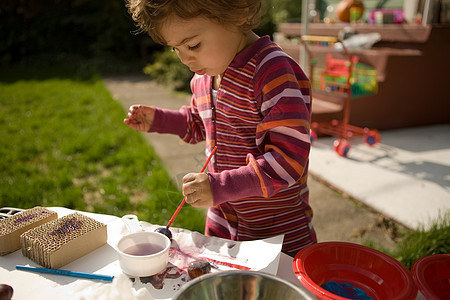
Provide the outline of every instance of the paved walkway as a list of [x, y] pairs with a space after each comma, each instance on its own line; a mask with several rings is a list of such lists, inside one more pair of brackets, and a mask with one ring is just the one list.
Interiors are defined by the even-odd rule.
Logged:
[[416, 229], [422, 226], [428, 228], [431, 223], [446, 212], [450, 212], [450, 124], [443, 125], [411, 128], [381, 132], [382, 140], [380, 144], [370, 147], [356, 138], [352, 142], [352, 146], [347, 158], [339, 157], [332, 149], [333, 138], [321, 138], [314, 144], [310, 156], [310, 168], [311, 172], [336, 188], [346, 193], [352, 197], [410, 228]]
[[[369, 147], [357, 139], [351, 141], [353, 145], [347, 158], [339, 157], [332, 149], [333, 138], [320, 138], [314, 143], [310, 156], [310, 174], [322, 181], [374, 209], [378, 212], [414, 230], [422, 225], [426, 227], [442, 213], [450, 211], [450, 125], [435, 126], [382, 132], [382, 142], [374, 147]], [[311, 201], [315, 214], [313, 221], [321, 241], [332, 240], [350, 240], [349, 235], [355, 236], [354, 231], [366, 231], [377, 226], [374, 214], [360, 210], [350, 203], [342, 200], [316, 180], [310, 180]], [[189, 100], [184, 97], [177, 96], [140, 75], [128, 76], [122, 77], [113, 77], [105, 78], [105, 83], [115, 99], [119, 100], [126, 111], [131, 104], [144, 104], [176, 109]], [[195, 145], [188, 145], [175, 136], [152, 133], [145, 136], [165, 164], [169, 174], [177, 183], [186, 173], [201, 169], [205, 158], [203, 144]], [[341, 227], [339, 233], [335, 228]]]

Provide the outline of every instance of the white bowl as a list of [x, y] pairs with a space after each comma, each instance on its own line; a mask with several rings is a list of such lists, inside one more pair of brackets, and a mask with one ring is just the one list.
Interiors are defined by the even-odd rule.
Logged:
[[[124, 236], [118, 241], [116, 249], [119, 256], [119, 263], [123, 272], [128, 275], [138, 277], [144, 277], [153, 275], [161, 272], [165, 270], [167, 266], [169, 258], [169, 251], [171, 243], [170, 239], [165, 235], [155, 232], [139, 231]], [[140, 248], [138, 252], [134, 252], [131, 250], [136, 250], [136, 247]], [[159, 248], [155, 250], [150, 248]]]

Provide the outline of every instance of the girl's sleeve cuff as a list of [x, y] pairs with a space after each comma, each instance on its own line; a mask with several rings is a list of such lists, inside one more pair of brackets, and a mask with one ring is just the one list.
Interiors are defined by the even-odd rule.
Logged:
[[250, 168], [246, 167], [236, 169], [228, 170], [218, 173], [208, 173], [215, 206], [216, 205], [226, 202], [251, 197], [261, 197], [262, 194], [259, 182], [254, 182], [255, 176]]
[[155, 108], [155, 113], [153, 123], [149, 130], [149, 132], [167, 133], [171, 134], [175, 134], [181, 137], [181, 138], [185, 136], [187, 131], [187, 125], [185, 111], [183, 108], [179, 110], [174, 110], [159, 108]]

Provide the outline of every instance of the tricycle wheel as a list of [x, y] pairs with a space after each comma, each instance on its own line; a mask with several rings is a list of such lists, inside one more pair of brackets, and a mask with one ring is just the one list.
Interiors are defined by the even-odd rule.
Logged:
[[380, 142], [381, 140], [381, 136], [378, 130], [371, 130], [365, 135], [364, 136], [364, 142], [370, 146], [372, 146]]
[[314, 130], [310, 130], [310, 142], [312, 143], [318, 139], [318, 135], [317, 134]]
[[346, 157], [351, 147], [351, 145], [349, 141], [345, 139], [338, 139], [334, 141], [333, 146], [334, 150], [337, 154], [341, 156]]

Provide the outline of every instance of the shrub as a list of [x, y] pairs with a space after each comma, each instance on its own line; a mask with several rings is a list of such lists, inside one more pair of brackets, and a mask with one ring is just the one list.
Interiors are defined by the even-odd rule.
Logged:
[[129, 59], [137, 56], [139, 45], [139, 37], [130, 33], [136, 29], [135, 25], [127, 11], [123, 0], [98, 0], [94, 1], [84, 0], [51, 0], [29, 1], [3, 0], [0, 9], [0, 64], [8, 64], [21, 62], [25, 60], [35, 60], [43, 57], [52, 58], [68, 54], [76, 54], [85, 58], [108, 55]]
[[169, 51], [166, 47], [166, 50], [162, 52], [156, 52], [154, 56], [154, 62], [148, 65], [144, 69], [144, 73], [150, 76], [150, 78], [162, 84], [169, 86], [178, 91], [190, 92], [190, 81], [193, 75], [189, 68], [181, 63], [175, 52]]

